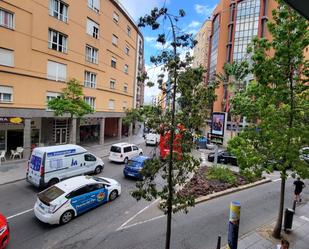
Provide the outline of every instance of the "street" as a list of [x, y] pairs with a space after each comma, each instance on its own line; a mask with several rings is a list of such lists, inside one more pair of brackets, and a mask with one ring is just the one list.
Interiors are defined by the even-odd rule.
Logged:
[[[1, 200], [0, 207], [1, 212], [9, 219], [12, 237], [8, 249], [42, 249], [97, 248], [113, 248], [117, 249], [128, 248], [163, 248], [165, 236], [165, 217], [157, 207], [157, 202], [149, 203], [142, 201], [138, 202], [129, 195], [135, 186], [135, 180], [123, 178], [123, 164], [110, 163], [107, 158], [103, 158], [105, 165], [104, 171], [101, 175], [118, 180], [122, 186], [122, 195], [114, 201], [98, 207], [78, 217], [68, 224], [63, 226], [53, 226], [43, 223], [36, 219], [32, 210], [38, 190], [25, 181], [21, 181], [1, 186], [0, 191]], [[227, 224], [230, 200], [240, 200], [242, 205], [241, 215], [240, 234], [246, 233], [276, 218], [279, 198], [280, 181], [276, 181], [202, 203], [191, 209], [187, 215], [182, 213], [176, 214], [173, 218], [172, 248], [214, 248], [218, 235], [223, 235], [222, 242], [226, 241]], [[292, 180], [288, 180], [287, 187], [286, 204], [292, 206]], [[145, 155], [152, 153], [153, 147], [142, 146]]]

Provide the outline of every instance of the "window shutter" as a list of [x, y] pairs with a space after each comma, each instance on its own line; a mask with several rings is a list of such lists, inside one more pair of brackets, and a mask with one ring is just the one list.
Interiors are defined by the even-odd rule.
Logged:
[[0, 65], [10, 66], [14, 66], [14, 51], [9, 50], [0, 48]]
[[9, 94], [13, 94], [13, 88], [11, 87], [4, 86], [0, 86], [0, 92], [3, 93]]
[[47, 64], [47, 78], [49, 79], [56, 80], [57, 78], [57, 63], [50, 61], [48, 61]]

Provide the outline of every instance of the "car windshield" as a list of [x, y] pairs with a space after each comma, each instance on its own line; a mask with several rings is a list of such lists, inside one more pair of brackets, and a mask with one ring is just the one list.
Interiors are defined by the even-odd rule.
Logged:
[[121, 148], [117, 146], [112, 146], [110, 151], [116, 153], [121, 153]]
[[49, 203], [51, 202], [63, 194], [64, 194], [64, 191], [57, 187], [57, 186], [53, 186], [38, 194], [38, 198], [43, 202], [45, 203]]
[[91, 178], [98, 182], [108, 184], [110, 184], [110, 182], [106, 180], [99, 177], [94, 176]]
[[142, 165], [142, 163], [137, 161], [131, 160], [128, 162], [128, 166], [131, 167], [141, 167]]

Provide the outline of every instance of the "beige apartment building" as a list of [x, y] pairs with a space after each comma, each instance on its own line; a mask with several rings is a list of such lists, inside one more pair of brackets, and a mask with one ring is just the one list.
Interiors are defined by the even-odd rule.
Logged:
[[206, 20], [198, 32], [195, 37], [195, 39], [198, 43], [197, 44], [194, 48], [193, 53], [194, 58], [193, 63], [193, 67], [199, 67], [200, 65], [207, 69], [208, 63], [208, 59], [209, 41], [211, 33], [211, 27], [212, 23], [211, 20]]
[[[24, 147], [24, 156], [29, 154], [31, 147], [42, 145], [62, 144], [67, 142], [78, 143], [96, 142], [103, 144], [105, 139], [112, 137], [121, 137], [123, 128], [122, 121], [125, 109], [141, 105], [142, 84], [137, 81], [137, 75], [143, 71], [144, 65], [143, 51], [144, 47], [143, 37], [133, 20], [117, 0], [4, 0], [0, 3], [0, 151], [4, 149], [9, 157], [10, 152], [18, 147]], [[53, 112], [47, 109], [47, 101], [58, 96], [65, 86], [65, 82], [73, 78], [77, 79], [83, 86], [84, 100], [95, 109], [95, 113], [88, 116], [81, 120], [74, 118], [72, 122], [66, 117], [55, 117]]]

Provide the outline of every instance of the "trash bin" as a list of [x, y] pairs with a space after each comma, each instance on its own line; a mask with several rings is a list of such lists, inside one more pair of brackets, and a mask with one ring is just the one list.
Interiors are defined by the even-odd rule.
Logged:
[[197, 141], [197, 145], [199, 149], [206, 149], [207, 143], [207, 138], [203, 137], [201, 139], [200, 137]]
[[284, 230], [286, 231], [288, 229], [292, 229], [292, 225], [293, 221], [294, 210], [292, 209], [285, 209], [284, 225]]

